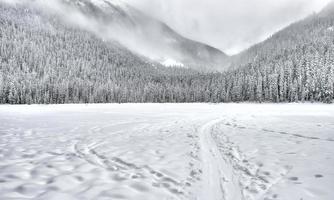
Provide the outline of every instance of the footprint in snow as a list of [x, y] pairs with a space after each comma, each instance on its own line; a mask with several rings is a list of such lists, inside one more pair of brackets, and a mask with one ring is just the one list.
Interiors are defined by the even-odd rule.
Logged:
[[297, 177], [289, 177], [289, 180], [294, 181], [298, 181], [300, 179]]
[[323, 178], [323, 175], [319, 174], [317, 174], [313, 176], [315, 176], [315, 178]]

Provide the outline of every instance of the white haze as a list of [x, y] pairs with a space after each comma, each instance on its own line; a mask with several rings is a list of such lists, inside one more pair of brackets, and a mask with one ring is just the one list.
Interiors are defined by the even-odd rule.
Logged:
[[177, 63], [182, 59], [182, 56], [171, 48], [167, 46], [160, 46], [159, 40], [162, 38], [162, 32], [159, 27], [154, 24], [149, 24], [150, 34], [140, 29], [132, 29], [121, 23], [115, 23], [99, 20], [86, 14], [81, 12], [80, 10], [69, 6], [63, 3], [59, 0], [0, 0], [11, 5], [22, 4], [28, 5], [46, 11], [48, 14], [57, 15], [63, 22], [90, 32], [105, 41], [110, 41], [117, 42], [124, 46], [136, 54], [137, 54], [162, 63], [168, 60], [172, 60]]
[[[232, 0], [167, 0], [117, 0], [117, 3], [124, 1], [152, 16], [165, 22], [170, 26], [183, 35], [189, 38], [203, 42], [218, 48], [229, 54], [235, 54], [256, 43], [265, 39], [275, 32], [291, 23], [323, 8], [330, 0]], [[71, 24], [93, 33], [104, 40], [111, 40], [116, 41], [136, 53], [152, 59], [161, 61], [172, 60], [179, 62], [183, 57], [176, 51], [165, 45], [161, 46], [162, 34], [160, 28], [150, 24], [149, 31], [133, 31], [116, 24], [108, 24], [87, 16], [75, 9], [67, 7], [58, 0], [0, 0], [0, 1], [12, 4], [32, 2], [37, 6], [42, 7], [49, 12], [61, 16], [64, 21]], [[109, 0], [111, 3], [115, 0]]]
[[133, 5], [147, 13], [165, 22], [182, 34], [188, 37], [211, 45], [220, 49], [229, 54], [234, 54], [268, 37], [275, 32], [281, 29], [289, 24], [323, 8], [331, 0], [127, 0]]

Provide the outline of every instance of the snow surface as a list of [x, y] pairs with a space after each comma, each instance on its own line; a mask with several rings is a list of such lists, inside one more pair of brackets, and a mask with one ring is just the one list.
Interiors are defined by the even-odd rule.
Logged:
[[135, 104], [110, 105], [84, 105], [14, 106], [4, 105], [0, 106], [0, 199], [25, 199], [58, 200], [75, 199], [86, 200], [112, 199], [155, 200], [159, 199], [237, 200], [241, 199], [322, 200], [334, 200], [334, 105], [310, 104]]
[[94, 5], [99, 7], [102, 8], [109, 8], [108, 2], [109, 3], [115, 6], [121, 7], [125, 7], [128, 5], [122, 0], [90, 0]]
[[173, 59], [166, 59], [160, 63], [166, 67], [184, 67], [184, 64], [181, 63]]

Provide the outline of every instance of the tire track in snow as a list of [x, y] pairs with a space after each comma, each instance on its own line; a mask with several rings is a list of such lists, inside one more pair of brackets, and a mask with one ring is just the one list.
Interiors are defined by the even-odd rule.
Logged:
[[209, 122], [202, 126], [199, 133], [201, 152], [202, 161], [203, 165], [203, 181], [204, 187], [202, 191], [199, 195], [199, 199], [222, 200], [233, 200], [242, 199], [241, 189], [240, 189], [238, 181], [234, 175], [233, 171], [233, 167], [223, 159], [219, 150], [212, 136], [212, 127], [222, 121], [222, 119], [217, 119]]

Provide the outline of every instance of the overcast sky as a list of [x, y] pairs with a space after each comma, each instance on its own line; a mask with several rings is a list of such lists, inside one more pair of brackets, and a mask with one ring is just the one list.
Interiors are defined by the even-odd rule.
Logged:
[[253, 44], [263, 40], [273, 33], [289, 24], [323, 8], [327, 4], [332, 0], [128, 0], [132, 4], [149, 14], [165, 22], [180, 33], [190, 38], [207, 43], [218, 48], [231, 55], [237, 53]]

